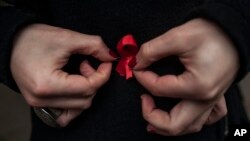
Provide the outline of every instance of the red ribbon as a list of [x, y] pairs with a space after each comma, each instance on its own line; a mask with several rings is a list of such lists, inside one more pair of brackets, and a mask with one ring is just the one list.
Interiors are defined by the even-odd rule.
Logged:
[[129, 63], [135, 56], [138, 51], [137, 45], [135, 40], [133, 36], [129, 34], [125, 36], [118, 42], [117, 48], [119, 55], [120, 53], [121, 58], [116, 68], [116, 70], [121, 76], [125, 76], [127, 80], [128, 79], [134, 76], [133, 75], [131, 68], [129, 67]]

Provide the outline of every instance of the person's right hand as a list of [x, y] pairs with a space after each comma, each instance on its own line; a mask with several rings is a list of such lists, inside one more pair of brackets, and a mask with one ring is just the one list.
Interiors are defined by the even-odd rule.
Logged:
[[[34, 24], [25, 28], [19, 32], [15, 39], [11, 56], [11, 69], [13, 77], [21, 92], [28, 104], [34, 107], [47, 107], [64, 109], [64, 111], [57, 121], [60, 126], [65, 126], [76, 117], [84, 110], [90, 107], [92, 100], [95, 95], [97, 90], [109, 79], [111, 71], [112, 65], [111, 61], [116, 59], [114, 56], [99, 36], [86, 35], [69, 30], [42, 24]], [[77, 54], [91, 55], [104, 63], [100, 64], [97, 70], [93, 69], [87, 61], [83, 61], [80, 66], [81, 75], [71, 75], [61, 70], [67, 62], [71, 54]]]

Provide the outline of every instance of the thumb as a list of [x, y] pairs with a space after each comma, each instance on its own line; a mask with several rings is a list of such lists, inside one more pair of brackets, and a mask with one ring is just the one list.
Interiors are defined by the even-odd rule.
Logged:
[[182, 46], [183, 42], [181, 41], [182, 39], [176, 32], [175, 30], [170, 30], [170, 31], [147, 42], [142, 45], [139, 51], [136, 56], [136, 64], [134, 67], [135, 70], [138, 70], [143, 69], [149, 66], [153, 63], [161, 59], [171, 55], [177, 55], [183, 52]]

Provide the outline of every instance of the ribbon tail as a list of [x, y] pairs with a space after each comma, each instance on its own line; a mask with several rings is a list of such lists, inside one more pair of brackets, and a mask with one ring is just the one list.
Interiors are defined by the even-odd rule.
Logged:
[[126, 75], [125, 62], [126, 64], [125, 60], [122, 59], [118, 64], [116, 68], [116, 70], [121, 76], [125, 76]]
[[133, 77], [133, 73], [131, 69], [127, 64], [125, 67], [126, 74], [126, 78], [127, 80]]

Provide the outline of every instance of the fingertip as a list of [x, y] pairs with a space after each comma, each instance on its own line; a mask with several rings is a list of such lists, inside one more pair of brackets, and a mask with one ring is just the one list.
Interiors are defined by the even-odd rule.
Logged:
[[105, 62], [101, 63], [97, 69], [97, 72], [101, 73], [105, 75], [108, 73], [108, 74], [111, 73], [112, 67], [112, 63], [110, 62]]
[[141, 81], [141, 78], [143, 81], [143, 78], [147, 78], [143, 76], [145, 75], [143, 75], [145, 71], [146, 70], [137, 70], [133, 69], [133, 72], [135, 76], [138, 81]]
[[133, 69], [134, 69], [135, 65], [136, 67], [137, 62], [136, 57], [134, 57], [129, 61], [128, 66]]
[[139, 50], [135, 57], [133, 58], [135, 58], [134, 63], [133, 70], [138, 70], [142, 69], [141, 64], [142, 64], [141, 57], [142, 59], [141, 54], [141, 50]]
[[208, 116], [207, 122], [206, 120], [205, 125], [211, 125], [216, 122], [211, 116], [211, 114], [209, 118]]
[[112, 67], [112, 63], [110, 62], [104, 62], [102, 63], [101, 63], [97, 69], [96, 73], [94, 73], [90, 78], [89, 76], [89, 81], [93, 83], [91, 84], [93, 85], [97, 88], [101, 87], [103, 84], [107, 82], [111, 74]]
[[147, 94], [142, 94], [140, 97], [142, 101], [146, 96], [147, 98]]
[[91, 55], [101, 61], [106, 62], [110, 62], [114, 61], [119, 58], [117, 54], [111, 50], [106, 46], [104, 47], [102, 47], [97, 50], [93, 51]]
[[143, 94], [142, 96], [141, 94], [141, 98], [142, 102], [151, 103], [153, 102], [153, 100], [151, 96], [147, 94]]
[[90, 65], [88, 60], [84, 60], [80, 65], [80, 71], [82, 75], [87, 77], [91, 75], [95, 72], [95, 69]]
[[144, 65], [142, 64], [141, 63], [141, 62], [137, 60], [135, 61], [134, 62], [132, 69], [135, 70], [141, 70], [147, 67], [142, 66]]
[[57, 123], [57, 125], [58, 123], [60, 127], [66, 127], [68, 125], [68, 121], [66, 120], [64, 115], [62, 115], [58, 117], [56, 121]]
[[109, 55], [114, 59], [112, 60], [116, 60], [118, 57], [116, 53], [111, 50], [109, 50]]
[[207, 125], [211, 125], [215, 123], [221, 119], [222, 117], [217, 114], [213, 113], [211, 114], [210, 114], [206, 122], [204, 123]]
[[151, 113], [152, 110], [156, 108], [153, 98], [147, 94], [143, 94], [141, 97], [142, 105], [142, 110], [145, 116], [146, 115], [149, 113]]
[[65, 127], [73, 120], [82, 113], [82, 110], [64, 110], [62, 114], [56, 119], [56, 121], [60, 126], [61, 127]]
[[211, 123], [208, 119], [205, 123], [205, 125], [211, 125]]
[[86, 60], [82, 61], [82, 63], [80, 64], [80, 68], [84, 67], [88, 65], [89, 65], [89, 61], [87, 60]]
[[143, 113], [145, 112], [147, 103], [146, 98], [147, 100], [147, 96], [148, 95], [144, 94], [140, 96], [141, 100], [141, 104]]

